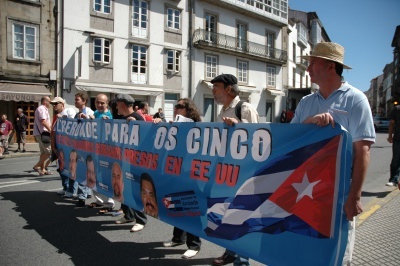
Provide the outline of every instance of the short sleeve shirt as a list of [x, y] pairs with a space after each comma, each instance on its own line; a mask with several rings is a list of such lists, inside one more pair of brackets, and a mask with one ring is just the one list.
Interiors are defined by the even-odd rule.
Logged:
[[40, 134], [44, 131], [49, 131], [43, 126], [41, 121], [44, 120], [49, 124], [47, 125], [51, 125], [50, 116], [47, 107], [44, 105], [40, 105], [35, 111], [34, 128], [33, 135], [35, 136], [42, 135]]
[[97, 118], [101, 118], [105, 116], [109, 117], [111, 120], [113, 117], [111, 113], [110, 110], [108, 110], [105, 112], [99, 112], [97, 109], [94, 113], [94, 117]]
[[294, 118], [292, 119], [291, 123], [301, 123], [309, 117], [322, 113], [330, 113], [336, 122], [345, 128], [350, 133], [353, 142], [364, 140], [375, 142], [375, 133], [372, 115], [368, 100], [364, 93], [345, 82], [340, 88], [330, 94], [326, 100], [319, 91], [315, 93], [303, 97], [296, 109]]

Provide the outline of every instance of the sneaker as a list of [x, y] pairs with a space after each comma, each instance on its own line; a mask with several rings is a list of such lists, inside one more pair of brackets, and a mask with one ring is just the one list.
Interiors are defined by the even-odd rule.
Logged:
[[172, 240], [168, 241], [163, 242], [163, 246], [166, 247], [173, 247], [181, 245], [185, 243], [186, 242], [180, 241], [182, 242], [176, 242]]
[[3, 154], [9, 154], [9, 152], [8, 151], [4, 151]]
[[56, 192], [58, 194], [56, 195], [61, 195], [61, 196], [65, 195], [66, 191], [65, 190], [61, 190]]
[[217, 258], [213, 260], [212, 265], [219, 266], [220, 266], [232, 263], [235, 261], [235, 257], [226, 253], [225, 252], [222, 256]]
[[85, 207], [85, 200], [82, 200], [80, 198], [76, 204], [77, 207]]
[[392, 187], [396, 185], [394, 182], [389, 182], [385, 184], [387, 185], [385, 186], [389, 186]]
[[144, 227], [144, 225], [136, 223], [131, 229], [130, 232], [136, 232], [141, 231]]
[[71, 193], [65, 192], [65, 195], [64, 193], [63, 198], [70, 199], [74, 198], [73, 197], [73, 195], [69, 194]]
[[195, 256], [199, 251], [200, 250], [195, 250], [189, 249], [182, 255], [182, 259], [189, 259]]

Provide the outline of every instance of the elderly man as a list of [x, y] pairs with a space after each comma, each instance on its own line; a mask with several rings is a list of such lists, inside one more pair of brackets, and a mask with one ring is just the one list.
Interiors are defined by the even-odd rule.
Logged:
[[43, 138], [42, 140], [42, 133], [47, 132], [50, 136], [51, 128], [50, 115], [48, 109], [50, 105], [50, 97], [44, 96], [41, 100], [41, 105], [35, 110], [34, 121], [34, 127], [33, 134], [35, 138], [39, 145], [40, 153], [39, 161], [33, 166], [33, 169], [38, 172], [40, 176], [41, 176], [47, 173], [46, 170], [50, 162], [51, 148], [51, 143]]
[[[117, 105], [118, 113], [122, 115], [122, 119], [126, 119], [128, 122], [133, 120], [144, 121], [143, 117], [137, 113], [133, 111], [134, 99], [130, 95], [122, 94], [118, 94], [115, 99]], [[137, 232], [143, 229], [147, 221], [146, 215], [143, 213], [133, 209], [124, 204], [120, 204], [122, 209], [125, 216], [115, 222], [118, 224], [122, 224], [127, 223], [134, 222], [134, 224], [130, 231], [133, 232]]]
[[[58, 149], [56, 145], [55, 137], [55, 133], [56, 127], [54, 126], [57, 121], [58, 118], [66, 117], [70, 118], [74, 118], [76, 114], [76, 111], [72, 108], [65, 108], [66, 103], [64, 99], [60, 97], [55, 97], [51, 102], [54, 111], [57, 113], [54, 118], [53, 121], [52, 139], [51, 146], [53, 153], [58, 157], [59, 157], [59, 153]], [[59, 158], [58, 171], [60, 175], [62, 185], [63, 189], [57, 192], [58, 195], [65, 195], [69, 185], [69, 179], [62, 171], [60, 164], [64, 164], [59, 160], [63, 160], [65, 158]], [[76, 187], [75, 190], [76, 192]]]
[[22, 142], [22, 152], [26, 152], [26, 129], [28, 128], [29, 124], [29, 120], [27, 116], [23, 113], [23, 109], [18, 107], [17, 114], [15, 117], [14, 122], [18, 146], [17, 150], [14, 152], [19, 152], [21, 151], [20, 147]]
[[[239, 94], [239, 89], [237, 83], [237, 79], [235, 76], [228, 74], [223, 74], [214, 78], [211, 82], [213, 85], [213, 95], [216, 102], [223, 105], [223, 106], [217, 118], [217, 121], [226, 123], [226, 124], [231, 126], [237, 123], [258, 123], [258, 114], [251, 104], [243, 102], [240, 108], [240, 114], [236, 114], [235, 110], [240, 101]], [[218, 266], [228, 264], [233, 262], [235, 266], [240, 265], [249, 265], [249, 259], [227, 249], [223, 255], [213, 260], [212, 264]]]
[[301, 56], [305, 59], [310, 61], [307, 70], [311, 78], [311, 82], [319, 85], [319, 89], [316, 93], [305, 96], [299, 103], [296, 109], [295, 115], [291, 123], [315, 124], [318, 126], [325, 126], [330, 125], [334, 127], [336, 123], [341, 125], [350, 133], [353, 143], [353, 159], [351, 183], [349, 191], [344, 207], [344, 211], [346, 216], [349, 221], [349, 235], [345, 255], [343, 261], [343, 265], [350, 265], [351, 261], [355, 238], [355, 217], [362, 212], [361, 198], [362, 186], [365, 179], [370, 158], [370, 148], [375, 140], [375, 131], [371, 112], [368, 100], [364, 93], [341, 80], [343, 69], [352, 69], [344, 63], [344, 49], [341, 45], [330, 42], [324, 42], [316, 45], [310, 56]]

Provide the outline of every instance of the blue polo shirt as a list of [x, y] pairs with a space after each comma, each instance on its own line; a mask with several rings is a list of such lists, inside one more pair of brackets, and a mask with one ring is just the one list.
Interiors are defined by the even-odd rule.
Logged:
[[341, 87], [329, 95], [328, 99], [324, 99], [319, 90], [315, 93], [303, 97], [296, 108], [295, 115], [291, 122], [292, 123], [301, 123], [309, 117], [322, 113], [329, 112], [337, 123], [341, 125], [350, 133], [353, 142], [364, 140], [375, 142], [375, 133], [372, 115], [368, 100], [364, 93], [345, 82]]

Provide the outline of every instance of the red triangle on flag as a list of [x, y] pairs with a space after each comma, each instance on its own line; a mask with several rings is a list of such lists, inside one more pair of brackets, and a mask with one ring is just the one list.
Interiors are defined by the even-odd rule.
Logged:
[[335, 188], [335, 180], [337, 169], [336, 165], [340, 136], [336, 136], [295, 170], [269, 198], [269, 200], [275, 203], [286, 211], [295, 215], [300, 218], [316, 230], [327, 237], [331, 237], [331, 229], [333, 210], [333, 203]]

